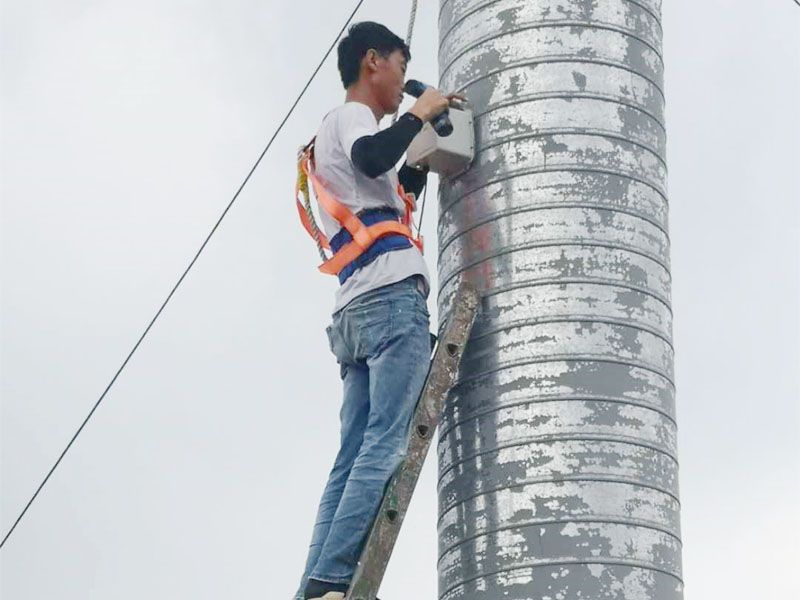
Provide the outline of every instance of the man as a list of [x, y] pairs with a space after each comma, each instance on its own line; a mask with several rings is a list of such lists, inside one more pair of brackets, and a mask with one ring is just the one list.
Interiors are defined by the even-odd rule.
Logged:
[[[341, 445], [319, 505], [308, 556], [297, 599], [340, 600], [347, 590], [388, 481], [404, 457], [411, 417], [426, 377], [430, 358], [429, 317], [425, 301], [430, 289], [428, 272], [420, 249], [404, 235], [393, 233], [381, 239], [338, 274], [341, 285], [336, 294], [332, 323], [327, 329], [331, 350], [339, 362], [344, 391], [341, 412]], [[338, 66], [346, 92], [346, 103], [326, 115], [316, 135], [314, 150], [314, 172], [323, 188], [367, 225], [390, 219], [396, 221], [406, 208], [397, 190], [398, 181], [409, 191], [419, 195], [425, 183], [425, 173], [403, 166], [398, 173], [394, 167], [425, 122], [438, 115], [449, 105], [449, 99], [433, 88], [421, 95], [411, 109], [383, 132], [377, 125], [384, 116], [394, 114], [402, 101], [405, 70], [411, 53], [403, 40], [378, 23], [364, 22], [353, 25], [338, 46]], [[334, 251], [352, 239], [341, 223], [321, 209], [321, 222]]]

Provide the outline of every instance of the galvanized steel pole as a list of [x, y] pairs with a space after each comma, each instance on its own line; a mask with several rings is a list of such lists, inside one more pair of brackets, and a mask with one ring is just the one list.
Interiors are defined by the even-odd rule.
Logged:
[[468, 281], [484, 292], [483, 310], [462, 363], [461, 378], [445, 409], [439, 435], [439, 595], [442, 600], [586, 599], [679, 600], [682, 595], [666, 179], [662, 44], [659, 0], [440, 0], [440, 88], [466, 92], [476, 114], [476, 159], [469, 172], [441, 186], [439, 226], [439, 309], [446, 316], [459, 282]]

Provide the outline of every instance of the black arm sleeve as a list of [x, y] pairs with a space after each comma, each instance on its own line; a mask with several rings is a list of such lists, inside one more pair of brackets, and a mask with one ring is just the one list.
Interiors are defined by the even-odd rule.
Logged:
[[351, 151], [351, 157], [355, 167], [370, 178], [375, 178], [393, 168], [410, 144], [414, 137], [422, 128], [422, 122], [417, 116], [405, 112], [392, 126], [373, 135], [359, 138], [353, 145]]
[[399, 181], [406, 192], [412, 192], [419, 198], [426, 183], [428, 170], [419, 170], [404, 164], [398, 172]]

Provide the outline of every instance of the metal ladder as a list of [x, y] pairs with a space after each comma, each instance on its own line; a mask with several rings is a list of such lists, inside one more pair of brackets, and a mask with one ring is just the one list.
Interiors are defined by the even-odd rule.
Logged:
[[461, 358], [479, 309], [480, 297], [474, 289], [463, 285], [457, 293], [451, 313], [443, 328], [431, 361], [431, 366], [410, 425], [407, 456], [387, 484], [380, 507], [362, 552], [353, 578], [344, 600], [375, 600], [426, 456], [447, 395], [456, 382]]

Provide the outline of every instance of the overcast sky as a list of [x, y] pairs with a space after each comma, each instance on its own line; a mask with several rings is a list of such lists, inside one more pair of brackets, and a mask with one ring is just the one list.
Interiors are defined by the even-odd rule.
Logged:
[[[6, 532], [75, 432], [218, 218], [355, 2], [254, 0], [2, 1], [2, 156], [2, 382], [2, 532]], [[337, 282], [316, 273], [316, 248], [299, 226], [292, 198], [295, 148], [312, 136], [323, 114], [344, 99], [333, 59], [329, 61], [173, 300], [1, 552], [3, 600], [263, 599], [290, 598], [300, 577], [317, 504], [337, 447], [340, 381], [324, 335]], [[686, 600], [799, 598], [800, 490], [800, 259], [798, 205], [800, 196], [800, 7], [794, 1], [666, 0], [664, 10], [670, 212], [685, 588]], [[429, 458], [382, 589], [382, 598], [436, 598], [436, 465]], [[421, 0], [408, 76], [436, 82], [436, 1]], [[379, 20], [404, 35], [409, 4], [368, 0], [356, 20]], [[435, 210], [426, 211], [423, 234], [435, 241]], [[428, 242], [426, 259], [435, 274], [436, 244]]]

